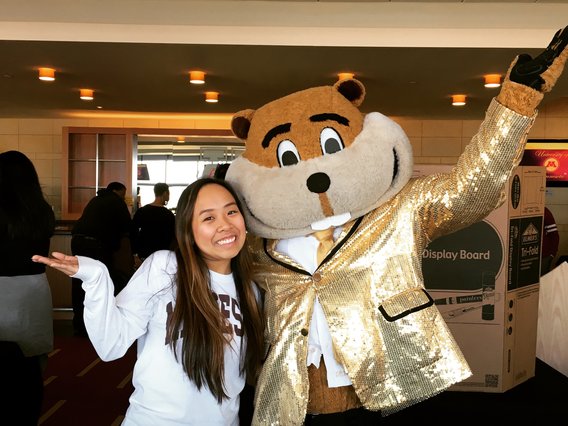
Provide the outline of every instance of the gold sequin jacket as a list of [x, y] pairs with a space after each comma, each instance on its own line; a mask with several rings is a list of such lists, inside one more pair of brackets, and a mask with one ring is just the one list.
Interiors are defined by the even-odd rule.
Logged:
[[258, 380], [253, 425], [302, 425], [305, 419], [309, 385], [306, 363], [310, 323], [316, 295], [324, 311], [332, 338], [336, 359], [343, 364], [363, 405], [369, 410], [380, 410], [386, 415], [428, 398], [471, 376], [469, 367], [438, 310], [424, 288], [421, 266], [421, 252], [433, 239], [479, 221], [502, 202], [503, 187], [520, 159], [533, 117], [521, 116], [493, 100], [480, 129], [450, 174], [438, 174], [412, 179], [394, 198], [362, 217], [346, 228], [327, 257], [312, 276], [290, 258], [274, 251], [276, 241], [253, 239], [251, 246], [254, 255], [255, 281], [265, 289], [266, 334], [268, 353]]

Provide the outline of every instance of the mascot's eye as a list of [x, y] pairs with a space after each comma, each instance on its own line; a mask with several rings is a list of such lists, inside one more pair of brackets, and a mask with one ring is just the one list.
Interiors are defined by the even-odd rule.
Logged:
[[279, 143], [277, 150], [278, 160], [281, 167], [288, 166], [296, 164], [300, 161], [300, 157], [297, 149], [295, 145], [289, 140], [284, 140]]
[[324, 128], [321, 133], [320, 138], [320, 142], [323, 154], [331, 154], [335, 153], [344, 149], [344, 145], [340, 136], [333, 128]]

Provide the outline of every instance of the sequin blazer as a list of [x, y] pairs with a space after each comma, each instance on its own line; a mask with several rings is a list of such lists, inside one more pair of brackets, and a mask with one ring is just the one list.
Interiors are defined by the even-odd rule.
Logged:
[[503, 187], [520, 159], [533, 118], [522, 116], [492, 100], [485, 120], [451, 173], [433, 175], [412, 179], [394, 198], [362, 217], [346, 228], [327, 257], [312, 275], [287, 256], [274, 252], [275, 241], [255, 239], [251, 245], [256, 273], [255, 281], [265, 289], [266, 333], [268, 352], [258, 381], [253, 425], [302, 425], [305, 419], [309, 384], [306, 363], [310, 323], [316, 295], [324, 311], [332, 337], [336, 359], [343, 364], [363, 405], [369, 410], [380, 410], [386, 415], [432, 396], [471, 375], [470, 369], [437, 308], [425, 290], [421, 268], [421, 252], [433, 239], [465, 227], [482, 219], [502, 202]]

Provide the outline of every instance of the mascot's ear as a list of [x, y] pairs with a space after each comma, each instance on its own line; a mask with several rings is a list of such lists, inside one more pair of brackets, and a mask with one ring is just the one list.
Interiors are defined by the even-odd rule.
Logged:
[[355, 79], [344, 79], [335, 83], [333, 87], [356, 107], [359, 107], [362, 103], [364, 99], [365, 95], [365, 88], [363, 84], [359, 81]]
[[236, 113], [233, 117], [231, 123], [231, 128], [234, 134], [240, 139], [245, 140], [248, 138], [248, 134], [252, 118], [256, 110], [251, 109], [247, 109]]

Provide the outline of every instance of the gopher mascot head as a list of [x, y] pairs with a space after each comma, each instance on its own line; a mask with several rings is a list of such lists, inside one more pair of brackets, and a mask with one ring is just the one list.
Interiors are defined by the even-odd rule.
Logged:
[[338, 225], [365, 214], [399, 192], [411, 177], [413, 163], [412, 150], [408, 138], [397, 123], [377, 112], [363, 116], [358, 108], [364, 100], [365, 89], [362, 83], [355, 79], [340, 80], [333, 86], [315, 87], [295, 93], [269, 103], [256, 110], [241, 111], [232, 119], [232, 130], [236, 136], [246, 141], [246, 152], [233, 162], [226, 177], [235, 184], [245, 203], [249, 227], [253, 233], [266, 238], [284, 238], [308, 234], [316, 230]]

